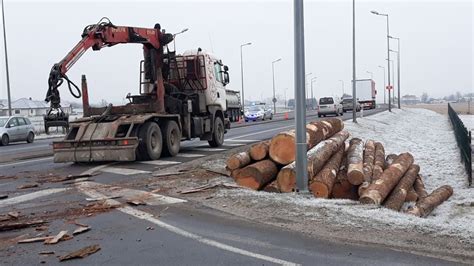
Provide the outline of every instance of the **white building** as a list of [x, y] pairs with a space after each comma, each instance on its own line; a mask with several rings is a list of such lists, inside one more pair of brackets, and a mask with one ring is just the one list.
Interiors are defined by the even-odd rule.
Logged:
[[[17, 115], [29, 117], [40, 116], [44, 116], [49, 108], [49, 104], [43, 101], [39, 101], [25, 98], [21, 98], [12, 102], [12, 114]], [[8, 116], [8, 104], [7, 100], [0, 100], [0, 116]], [[64, 112], [69, 114], [72, 112], [72, 108], [70, 104], [62, 103], [62, 108]]]

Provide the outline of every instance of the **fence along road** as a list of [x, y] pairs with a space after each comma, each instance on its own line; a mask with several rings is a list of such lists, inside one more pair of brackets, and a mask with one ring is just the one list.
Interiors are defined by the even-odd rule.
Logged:
[[472, 184], [472, 156], [471, 135], [471, 131], [467, 130], [462, 121], [449, 103], [448, 104], [448, 114], [451, 122], [453, 126], [456, 139], [458, 146], [460, 149], [462, 160], [464, 162], [466, 170], [468, 174], [468, 182], [470, 187]]

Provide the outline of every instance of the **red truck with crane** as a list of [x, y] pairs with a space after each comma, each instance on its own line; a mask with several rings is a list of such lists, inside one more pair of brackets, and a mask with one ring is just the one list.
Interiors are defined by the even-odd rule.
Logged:
[[[228, 67], [212, 54], [204, 52], [200, 48], [177, 55], [175, 51], [169, 51], [167, 44], [173, 41], [174, 36], [162, 30], [160, 25], [156, 24], [154, 28], [142, 28], [126, 26], [116, 26], [105, 17], [96, 24], [87, 26], [83, 31], [81, 41], [58, 63], [52, 67], [48, 81], [49, 86], [46, 99], [50, 104], [50, 109], [44, 118], [46, 130], [51, 126], [63, 126], [68, 128], [68, 132], [63, 140], [53, 142], [54, 162], [132, 161], [137, 160], [158, 160], [162, 154], [174, 156], [180, 151], [180, 141], [198, 138], [207, 141], [211, 147], [221, 146], [224, 141], [224, 135], [231, 126], [226, 114], [226, 86], [229, 82]], [[135, 43], [143, 45], [144, 58], [140, 63], [140, 90], [138, 95], [127, 94], [128, 104], [117, 106], [93, 107], [89, 105], [88, 87], [85, 75], [82, 76], [81, 90], [65, 74], [81, 56], [90, 48], [96, 51], [119, 44]], [[69, 90], [76, 98], [82, 98], [84, 117], [71, 122], [61, 108], [59, 88], [63, 82], [67, 82]]]

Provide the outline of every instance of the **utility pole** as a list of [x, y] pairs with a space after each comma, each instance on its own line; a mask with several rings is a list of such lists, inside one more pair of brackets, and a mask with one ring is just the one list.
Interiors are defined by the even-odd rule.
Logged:
[[385, 67], [381, 66], [378, 66], [378, 67], [383, 69], [384, 83], [383, 91], [384, 93], [384, 104], [386, 104], [386, 85], [387, 87], [386, 80], [386, 76]]
[[353, 67], [352, 84], [353, 104], [353, 112], [352, 110], [353, 118], [353, 122], [357, 124], [357, 119], [356, 115], [357, 111], [357, 106], [356, 83], [356, 41], [355, 20], [355, 0], [353, 0], [353, 44], [352, 57], [353, 64], [352, 69]]
[[274, 68], [274, 64], [277, 62], [281, 61], [281, 58], [278, 59], [273, 61], [272, 64], [272, 68], [273, 84], [273, 98], [272, 100], [274, 108], [274, 114], [276, 114], [276, 104], [277, 100], [275, 94], [275, 81]]
[[[388, 78], [388, 85], [389, 89], [391, 87], [390, 70], [390, 46], [389, 39], [390, 41], [389, 35], [390, 37], [389, 30], [389, 15], [387, 14], [382, 14], [376, 11], [371, 11], [371, 13], [377, 15], [381, 16], [385, 16], [387, 20], [387, 58]], [[389, 92], [389, 112], [391, 112], [391, 104], [390, 89]]]
[[4, 42], [5, 58], [6, 74], [7, 88], [8, 106], [8, 110], [9, 116], [12, 116], [11, 100], [10, 85], [9, 75], [8, 56], [7, 50], [6, 31], [5, 19], [4, 10], [4, 2], [3, 0], [1, 1], [2, 7], [2, 11], [3, 31]]
[[245, 46], [251, 45], [250, 41], [249, 43], [247, 43], [240, 45], [240, 49], [241, 63], [241, 84], [242, 102], [242, 110], [245, 110], [245, 105], [244, 88], [244, 79], [243, 62], [243, 57], [242, 48]]
[[305, 58], [304, 35], [304, 19], [303, 0], [294, 0], [293, 4], [294, 8], [294, 13], [293, 17], [294, 21], [294, 56], [295, 60], [294, 64], [295, 100], [295, 109], [296, 149], [296, 186], [300, 192], [308, 192], [307, 160], [306, 153], [307, 153], [306, 134], [306, 111], [304, 107], [305, 99]]

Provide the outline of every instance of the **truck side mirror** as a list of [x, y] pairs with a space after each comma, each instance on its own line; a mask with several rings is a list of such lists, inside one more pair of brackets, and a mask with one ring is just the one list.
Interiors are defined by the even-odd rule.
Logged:
[[227, 65], [224, 65], [224, 71], [226, 71], [226, 73], [229, 69]]
[[224, 76], [224, 85], [226, 85], [230, 83], [229, 73], [226, 71], [223, 72]]

